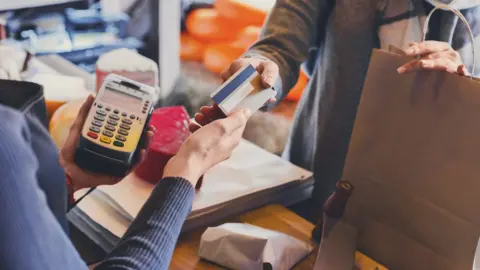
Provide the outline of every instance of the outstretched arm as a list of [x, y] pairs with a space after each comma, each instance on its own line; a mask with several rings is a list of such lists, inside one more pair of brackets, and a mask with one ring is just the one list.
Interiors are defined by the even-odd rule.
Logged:
[[122, 239], [120, 243], [108, 257], [94, 269], [168, 269], [173, 252], [183, 224], [189, 213], [192, 205], [195, 191], [193, 185], [187, 179], [171, 177], [160, 180], [150, 197]]
[[220, 162], [228, 158], [241, 139], [247, 120], [252, 114], [248, 111], [239, 111], [224, 119], [215, 121], [201, 128], [192, 124], [190, 127], [193, 133], [190, 137], [182, 146], [177, 154], [168, 163], [164, 171], [164, 178], [158, 183], [153, 192], [135, 220], [131, 225], [120, 243], [108, 257], [95, 269], [168, 269], [169, 264], [182, 226], [190, 211], [195, 193], [194, 187], [200, 177], [209, 169]]

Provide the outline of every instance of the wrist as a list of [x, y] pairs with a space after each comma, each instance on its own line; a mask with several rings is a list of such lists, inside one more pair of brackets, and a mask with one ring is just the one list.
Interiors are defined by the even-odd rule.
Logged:
[[195, 187], [199, 179], [202, 175], [201, 164], [200, 160], [196, 158], [192, 155], [187, 156], [189, 157], [183, 157], [175, 156], [171, 158], [167, 164], [164, 169], [163, 177], [180, 177], [185, 179], [191, 183]]

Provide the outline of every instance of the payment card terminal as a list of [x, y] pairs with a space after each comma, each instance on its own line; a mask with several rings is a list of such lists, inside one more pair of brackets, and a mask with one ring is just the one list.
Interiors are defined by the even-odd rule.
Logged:
[[136, 162], [140, 151], [146, 138], [148, 130], [148, 123], [153, 110], [153, 105], [155, 92], [155, 88], [110, 73], [105, 79], [98, 92], [84, 124], [75, 155], [75, 161], [79, 167], [89, 171], [120, 177], [124, 177]]

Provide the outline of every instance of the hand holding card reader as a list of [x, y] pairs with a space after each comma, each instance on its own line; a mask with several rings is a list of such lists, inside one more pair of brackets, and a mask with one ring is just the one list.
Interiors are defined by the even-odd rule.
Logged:
[[120, 177], [124, 177], [137, 161], [148, 132], [148, 124], [153, 108], [155, 88], [115, 75], [111, 74], [106, 77], [99, 91], [89, 112], [82, 130], [75, 156], [75, 161], [79, 167], [89, 171]]

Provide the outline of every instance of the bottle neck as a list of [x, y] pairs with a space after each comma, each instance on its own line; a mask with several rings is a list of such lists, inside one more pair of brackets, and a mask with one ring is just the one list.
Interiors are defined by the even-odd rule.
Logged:
[[324, 214], [329, 217], [337, 218], [341, 218], [343, 216], [346, 206], [347, 203], [352, 193], [350, 188], [350, 190], [349, 190], [342, 188], [338, 188], [337, 186], [337, 189], [329, 198], [326, 202], [324, 206]]

